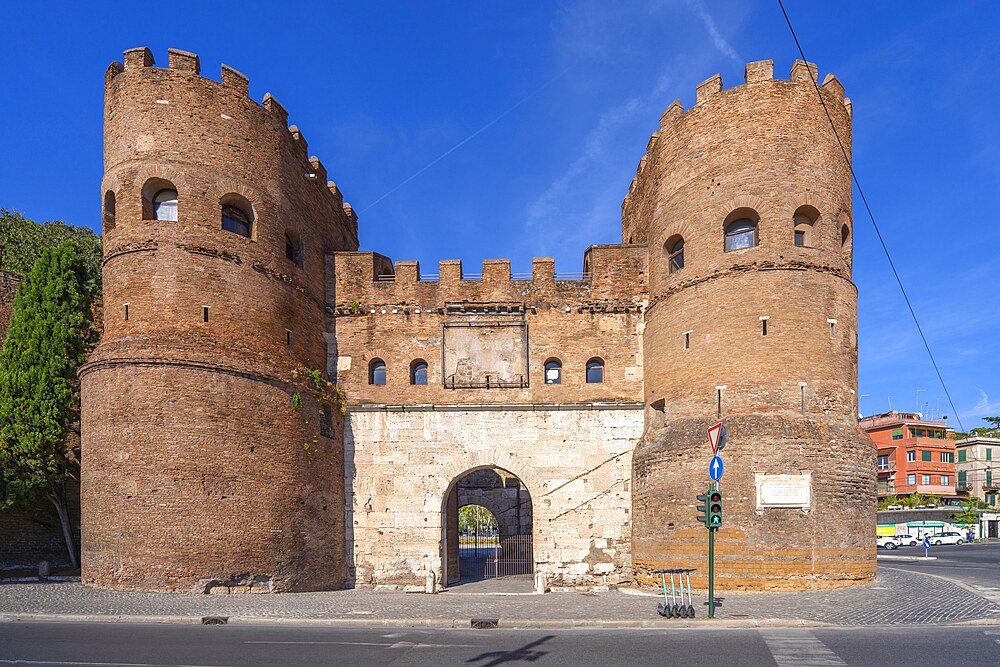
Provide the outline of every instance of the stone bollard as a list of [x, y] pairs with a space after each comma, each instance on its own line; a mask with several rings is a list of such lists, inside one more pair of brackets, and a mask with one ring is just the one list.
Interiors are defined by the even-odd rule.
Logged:
[[46, 560], [41, 560], [38, 566], [38, 579], [43, 580], [47, 579], [51, 575], [51, 570], [50, 563]]
[[540, 594], [544, 594], [546, 591], [546, 587], [545, 574], [541, 572], [535, 572], [534, 583], [535, 593]]
[[433, 570], [428, 572], [426, 576], [425, 587], [425, 592], [432, 594], [436, 592], [436, 575]]

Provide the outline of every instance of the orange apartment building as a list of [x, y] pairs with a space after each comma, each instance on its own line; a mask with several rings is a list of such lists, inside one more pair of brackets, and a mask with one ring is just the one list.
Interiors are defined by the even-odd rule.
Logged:
[[860, 419], [860, 426], [866, 431], [877, 447], [877, 487], [879, 497], [893, 494], [902, 496], [917, 493], [940, 496], [944, 498], [956, 497], [955, 443], [949, 436], [950, 429], [944, 421], [925, 420], [920, 413], [892, 411]]

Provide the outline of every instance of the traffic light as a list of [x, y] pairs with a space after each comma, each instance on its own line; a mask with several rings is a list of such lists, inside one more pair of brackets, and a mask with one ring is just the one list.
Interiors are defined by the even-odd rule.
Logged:
[[723, 509], [721, 492], [717, 490], [712, 490], [709, 494], [709, 502], [708, 511], [706, 517], [708, 522], [707, 527], [711, 529], [721, 527], [723, 517], [722, 513]]
[[699, 513], [696, 520], [706, 525], [706, 529], [709, 525], [708, 520], [708, 498], [709, 494], [699, 494], [696, 496], [698, 501], [705, 504], [696, 506], [696, 509]]

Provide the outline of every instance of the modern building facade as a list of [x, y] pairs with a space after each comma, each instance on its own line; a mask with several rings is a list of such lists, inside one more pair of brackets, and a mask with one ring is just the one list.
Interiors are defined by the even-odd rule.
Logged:
[[956, 497], [956, 443], [948, 436], [952, 431], [944, 421], [926, 420], [918, 413], [892, 411], [860, 419], [860, 425], [877, 446], [878, 496], [920, 494], [948, 497]]
[[991, 507], [997, 507], [998, 496], [1000, 496], [1000, 438], [986, 437], [975, 437], [955, 441], [956, 457], [957, 490], [983, 501]]

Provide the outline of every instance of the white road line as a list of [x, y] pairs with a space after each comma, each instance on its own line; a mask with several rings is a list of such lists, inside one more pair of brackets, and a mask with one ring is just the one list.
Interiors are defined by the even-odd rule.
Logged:
[[804, 630], [767, 629], [759, 631], [778, 667], [830, 667], [847, 666], [845, 662], [824, 644], [813, 636], [811, 632]]
[[101, 662], [85, 662], [77, 660], [69, 661], [37, 660], [22, 660], [0, 659], [0, 664], [23, 665], [68, 665], [90, 667], [228, 667], [220, 665], [199, 665], [148, 663]]
[[376, 642], [321, 641], [279, 641], [257, 640], [246, 640], [245, 644], [297, 645], [335, 645], [358, 646], [374, 646], [392, 649], [415, 648], [475, 648], [477, 645], [429, 644], [431, 643], [417, 643], [401, 641], [392, 643]]

